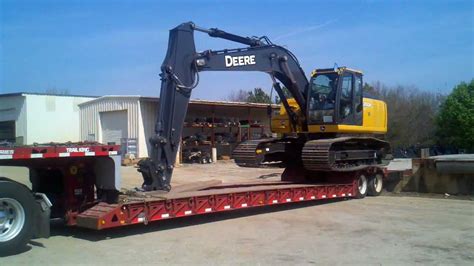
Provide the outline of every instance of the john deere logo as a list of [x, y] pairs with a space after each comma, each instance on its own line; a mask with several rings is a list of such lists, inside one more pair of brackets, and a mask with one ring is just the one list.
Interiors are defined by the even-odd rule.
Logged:
[[244, 66], [247, 65], [255, 65], [256, 63], [255, 59], [255, 55], [243, 56], [234, 56], [236, 57], [226, 55], [225, 58], [225, 63], [226, 67]]

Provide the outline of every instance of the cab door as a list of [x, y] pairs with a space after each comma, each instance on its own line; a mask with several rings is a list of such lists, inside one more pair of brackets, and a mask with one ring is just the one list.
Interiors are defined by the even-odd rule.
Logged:
[[363, 84], [362, 75], [358, 73], [354, 73], [353, 75], [354, 81], [354, 110], [354, 119], [355, 125], [361, 125], [362, 127], [363, 121]]
[[340, 82], [338, 89], [338, 93], [336, 109], [337, 118], [338, 124], [353, 125], [362, 125], [363, 104], [362, 101], [362, 78], [361, 74], [346, 71], [341, 75]]

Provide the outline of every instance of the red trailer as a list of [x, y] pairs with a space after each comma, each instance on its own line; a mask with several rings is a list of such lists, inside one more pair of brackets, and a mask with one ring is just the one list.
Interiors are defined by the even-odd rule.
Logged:
[[76, 143], [18, 147], [0, 147], [0, 166], [21, 166], [29, 168], [31, 188], [7, 178], [0, 178], [0, 250], [11, 250], [26, 244], [33, 237], [49, 237], [49, 218], [63, 218], [67, 225], [83, 227], [97, 230], [174, 218], [265, 206], [307, 201], [341, 198], [363, 198], [367, 193], [367, 178], [376, 176], [380, 183], [380, 192], [384, 173], [377, 168], [368, 168], [356, 173], [341, 173], [328, 179], [331, 183], [326, 182], [322, 179], [316, 179], [312, 182], [301, 183], [293, 181], [266, 181], [247, 183], [223, 184], [218, 181], [197, 182], [174, 187], [169, 192], [159, 191], [140, 192], [136, 191], [121, 192], [120, 177], [120, 162], [119, 145], [103, 145], [95, 143]]

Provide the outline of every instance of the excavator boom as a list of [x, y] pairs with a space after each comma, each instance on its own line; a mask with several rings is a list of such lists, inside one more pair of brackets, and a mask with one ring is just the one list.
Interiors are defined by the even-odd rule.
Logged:
[[[191, 21], [180, 25], [170, 31], [167, 54], [161, 67], [161, 81], [160, 104], [154, 134], [149, 140], [152, 147], [151, 156], [139, 162], [139, 170], [144, 177], [143, 190], [170, 190], [170, 183], [189, 101], [192, 91], [198, 84], [200, 71], [259, 71], [269, 74], [273, 82], [274, 87], [289, 115], [292, 126], [306, 129], [306, 95], [308, 91], [308, 81], [295, 56], [288, 50], [280, 46], [272, 44], [266, 37], [256, 38], [243, 37], [217, 29], [204, 29], [196, 26]], [[201, 31], [212, 37], [220, 38], [246, 45], [244, 48], [215, 51], [196, 52], [194, 40], [194, 31]], [[277, 80], [281, 82], [288, 90], [298, 106], [301, 113], [295, 114], [287, 102], [287, 97]]]

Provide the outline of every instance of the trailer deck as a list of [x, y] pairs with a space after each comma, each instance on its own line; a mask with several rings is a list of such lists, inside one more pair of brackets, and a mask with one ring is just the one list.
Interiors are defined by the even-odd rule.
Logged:
[[[224, 184], [211, 186], [192, 191], [184, 191], [177, 187], [166, 193], [148, 192], [121, 196], [118, 204], [109, 204], [102, 202], [79, 214], [76, 221], [78, 226], [98, 230], [126, 225], [144, 223], [166, 219], [220, 212], [273, 205], [316, 200], [342, 198], [350, 198], [355, 195], [353, 183], [345, 184], [300, 184], [288, 182], [256, 182], [252, 183], [244, 183]], [[194, 185], [201, 186], [200, 182]]]

